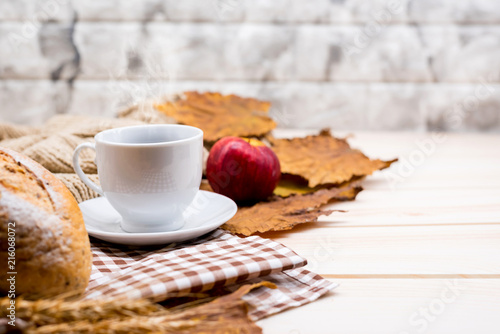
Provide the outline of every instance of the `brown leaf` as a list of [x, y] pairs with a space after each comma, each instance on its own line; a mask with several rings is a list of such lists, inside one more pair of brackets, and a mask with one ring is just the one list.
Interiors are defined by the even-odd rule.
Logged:
[[[25, 325], [19, 332], [41, 333], [189, 333], [262, 333], [261, 329], [247, 316], [247, 305], [241, 298], [255, 288], [264, 287], [275, 289], [277, 285], [264, 281], [259, 283], [245, 285], [231, 293], [217, 298], [209, 302], [200, 301], [177, 306], [172, 308], [166, 308], [147, 300], [128, 300], [124, 298], [118, 299], [79, 301], [67, 301], [60, 299], [29, 301], [22, 299], [16, 300], [16, 325]], [[0, 301], [0, 314], [5, 318], [8, 313], [9, 299], [3, 297]], [[8, 325], [0, 323], [0, 331], [8, 329]]]
[[292, 195], [302, 195], [312, 193], [319, 190], [324, 188], [318, 187], [311, 188], [306, 185], [302, 185], [289, 180], [281, 180], [278, 184], [273, 193], [274, 195], [282, 197], [288, 197]]
[[[292, 195], [302, 195], [312, 193], [318, 191], [322, 189], [327, 189], [332, 188], [332, 185], [319, 185], [312, 188], [308, 186], [308, 181], [298, 176], [288, 174], [284, 174], [281, 179], [274, 191], [274, 195], [282, 197], [288, 197]], [[347, 186], [351, 183], [356, 182], [362, 181], [365, 177], [354, 177], [350, 181], [342, 183], [339, 187], [343, 187]]]
[[271, 103], [251, 98], [244, 98], [234, 95], [222, 95], [219, 93], [211, 93], [185, 92], [183, 97], [172, 102], [168, 102], [159, 105], [155, 105], [156, 109], [173, 118], [180, 123], [193, 126], [200, 128], [204, 131], [204, 141], [213, 142], [225, 136], [237, 136], [241, 137], [260, 136], [264, 135], [276, 127], [276, 123], [272, 119], [268, 117], [268, 111]]
[[346, 186], [320, 190], [310, 194], [300, 195], [295, 195], [285, 198], [275, 197], [271, 200], [267, 202], [261, 202], [249, 207], [244, 207], [240, 208], [234, 217], [221, 227], [231, 232], [248, 236], [260, 232], [287, 230], [291, 229], [298, 224], [317, 221], [319, 216], [331, 214], [332, 210], [320, 210], [319, 207], [335, 200], [353, 200], [362, 189], [359, 182], [355, 182]]
[[319, 135], [309, 136], [304, 138], [282, 139], [276, 139], [270, 138], [273, 150], [279, 158], [282, 173], [300, 176], [308, 181], [308, 187], [313, 188], [319, 185], [324, 185], [333, 184], [338, 185], [356, 178], [372, 174], [374, 171], [383, 169], [388, 167], [397, 160], [383, 161], [378, 159], [372, 160], [365, 156], [361, 151], [351, 148], [345, 139], [339, 139], [332, 136], [329, 131], [322, 130]]

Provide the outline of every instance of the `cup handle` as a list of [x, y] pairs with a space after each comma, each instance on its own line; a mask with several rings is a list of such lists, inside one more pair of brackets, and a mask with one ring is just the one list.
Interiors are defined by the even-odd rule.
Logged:
[[101, 187], [100, 187], [90, 180], [88, 177], [82, 170], [79, 163], [79, 155], [81, 150], [86, 148], [93, 149], [95, 152], [95, 144], [93, 143], [83, 143], [79, 145], [78, 145], [73, 154], [73, 160], [72, 158], [73, 167], [76, 173], [85, 184], [90, 188], [102, 196], [104, 196], [104, 194]]

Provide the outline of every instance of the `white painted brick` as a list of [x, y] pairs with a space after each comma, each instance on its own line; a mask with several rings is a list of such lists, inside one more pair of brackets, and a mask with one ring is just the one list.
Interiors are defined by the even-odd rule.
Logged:
[[29, 24], [33, 24], [37, 25], [41, 22], [53, 21], [60, 22], [71, 22], [75, 16], [71, 5], [71, 1], [67, 0], [5, 0], [0, 2], [0, 21], [20, 21]]
[[31, 11], [33, 15], [34, 10], [33, 8], [35, 4], [34, 1], [26, 0], [21, 0], [19, 1], [4, 1], [0, 2], [0, 19], [4, 21], [7, 20], [11, 20], [20, 21], [27, 18], [29, 12]]
[[409, 16], [412, 22], [427, 23], [452, 23], [456, 22], [467, 23], [494, 23], [498, 24], [500, 20], [500, 5], [499, 1], [483, 0], [420, 0], [418, 1], [412, 1], [409, 7]]
[[[72, 94], [71, 104], [68, 109], [68, 113], [75, 114], [82, 114], [98, 116], [113, 116], [122, 110], [135, 103], [150, 100], [160, 99], [166, 96], [193, 90], [203, 92], [211, 91], [226, 94], [238, 94], [242, 96], [259, 97], [259, 85], [255, 84], [241, 83], [219, 83], [211, 81], [174, 81], [174, 82], [159, 80], [152, 84], [144, 81], [128, 80], [123, 80], [118, 82], [112, 81], [79, 81], [75, 82]], [[151, 85], [157, 85], [160, 89], [151, 89]]]
[[243, 20], [251, 22], [284, 22], [288, 21], [288, 10], [289, 10], [291, 1], [287, 0], [276, 0], [272, 1], [262, 0], [255, 0], [253, 1], [243, 1], [242, 4], [244, 8], [244, 12], [245, 16]]
[[242, 4], [243, 10], [244, 20], [248, 22], [266, 22], [283, 23], [287, 22], [310, 23], [323, 23], [328, 22], [330, 11], [330, 0], [310, 0], [306, 1], [300, 0], [277, 0], [273, 1], [263, 0], [249, 0], [243, 1], [233, 0], [234, 2]]
[[292, 83], [283, 85], [267, 85], [266, 90], [262, 92], [263, 96], [270, 96], [267, 98], [273, 102], [271, 113], [278, 123], [279, 127], [290, 128], [324, 128], [329, 127], [333, 129], [366, 129], [366, 109], [367, 95], [366, 84], [333, 84], [329, 83], [325, 84], [307, 83]]
[[43, 57], [37, 36], [37, 31], [29, 31], [29, 34], [24, 31], [22, 24], [17, 23], [0, 23], [0, 78], [17, 78], [21, 79], [42, 78], [48, 78], [50, 71], [48, 61]]
[[134, 21], [143, 22], [160, 21], [183, 22], [206, 22], [229, 21], [241, 20], [243, 16], [243, 7], [241, 1], [237, 0], [210, 0], [206, 1], [192, 0], [185, 0], [181, 1], [171, 0], [129, 0], [125, 1], [115, 0], [108, 0], [106, 1], [81, 1], [75, 2], [75, 8], [79, 15], [79, 18], [83, 21]]
[[[367, 90], [366, 85], [350, 84], [344, 85], [330, 84], [318, 85], [314, 83], [289, 83], [285, 84], [271, 83], [220, 82], [192, 81], [183, 81], [173, 83], [163, 82], [164, 86], [171, 86], [165, 91], [171, 94], [189, 90], [206, 91], [216, 91], [225, 94], [237, 94], [241, 96], [253, 97], [272, 102], [270, 114], [278, 123], [280, 127], [316, 128], [331, 127], [335, 129], [364, 129], [366, 125], [365, 119], [366, 95]], [[75, 83], [73, 91], [69, 113], [78, 114], [111, 116], [124, 109], [133, 100], [130, 95], [130, 86], [141, 87], [141, 82], [120, 83], [99, 81], [81, 81]], [[147, 91], [147, 84], [138, 89]], [[154, 93], [147, 98], [155, 98]]]
[[304, 25], [297, 29], [295, 41], [295, 47], [294, 68], [295, 78], [303, 80], [325, 81], [329, 79], [329, 65], [331, 61], [337, 60], [333, 58], [337, 55], [342, 56], [334, 52], [336, 51], [331, 49], [330, 40], [332, 39], [332, 35], [327, 27], [316, 25]]
[[348, 1], [333, 1], [330, 13], [330, 22], [335, 23], [343, 23], [372, 24], [374, 21], [385, 25], [399, 23], [408, 21], [408, 16], [407, 9], [409, 0], [373, 0], [369, 1], [361, 0], [352, 0]]
[[[269, 99], [275, 104], [271, 112], [285, 127], [316, 127], [331, 126], [336, 129], [427, 129], [500, 131], [500, 2], [488, 0], [307, 0], [182, 0], [113, 0], [91, 1], [47, 0], [0, 1], [0, 117], [15, 122], [38, 123], [56, 113], [64, 112], [112, 115], [124, 105], [152, 97], [190, 89], [218, 91]], [[456, 104], [463, 110], [459, 126], [450, 125], [445, 117]], [[355, 44], [356, 37], [378, 28], [365, 47]], [[490, 95], [480, 99], [474, 93], [482, 84]], [[354, 44], [360, 51], [347, 58], [347, 46]], [[391, 10], [390, 3], [401, 3], [400, 11]], [[78, 19], [74, 33], [70, 30], [74, 19]], [[68, 83], [77, 75], [73, 88]], [[471, 107], [463, 106], [468, 100]]]
[[352, 23], [365, 24], [368, 22], [379, 19], [382, 15], [387, 18], [387, 13], [391, 14], [388, 20], [382, 20], [391, 24], [400, 23], [408, 23], [408, 22], [425, 24], [440, 23], [497, 24], [500, 22], [500, 4], [498, 1], [484, 0], [374, 0], [368, 1], [362, 0], [334, 1], [331, 2], [330, 17], [330, 22], [335, 23]]
[[165, 68], [174, 77], [179, 79], [200, 80], [216, 80], [222, 77], [225, 73], [223, 69], [224, 65], [223, 53], [224, 47], [224, 38], [223, 29], [219, 26], [207, 24], [199, 25], [188, 24], [172, 25], [168, 27], [159, 24], [157, 25], [151, 25], [149, 32], [150, 38], [149, 47], [154, 53], [154, 49], [161, 46], [162, 50], [158, 58], [162, 63], [162, 68]]
[[317, 111], [325, 97], [321, 93], [321, 86], [313, 83], [289, 83], [283, 84], [269, 83], [262, 86], [260, 93], [263, 99], [271, 101], [272, 105], [270, 112], [271, 116], [275, 119], [279, 127], [308, 127], [311, 123], [311, 117], [317, 114]]
[[[464, 115], [458, 127], [454, 127], [452, 122], [443, 122], [443, 117], [458, 103], [468, 106], [466, 98], [477, 90], [477, 85], [419, 84], [363, 84], [359, 83], [345, 84], [326, 83], [322, 84], [312, 83], [264, 83], [193, 81], [183, 81], [171, 83], [166, 81], [162, 84], [167, 87], [164, 91], [170, 93], [182, 92], [187, 90], [210, 91], [218, 91], [224, 94], [235, 94], [268, 100], [273, 103], [270, 113], [277, 121], [281, 127], [298, 128], [319, 128], [330, 127], [336, 130], [413, 130], [420, 131], [428, 129], [437, 130], [473, 130], [496, 131], [500, 130], [500, 85], [493, 83], [491, 94], [464, 109]], [[140, 88], [141, 82], [129, 82], [128, 86], [121, 83], [110, 83], [103, 81], [83, 81], [75, 83], [69, 113], [111, 116], [125, 107], [130, 98], [130, 84]], [[155, 97], [152, 92], [148, 97]], [[143, 86], [145, 92], [148, 86]]]
[[78, 14], [79, 20], [84, 21], [136, 21], [140, 22], [145, 21], [162, 20], [166, 19], [167, 15], [163, 1], [157, 0], [107, 0], [105, 1], [74, 1], [74, 6], [75, 10]]
[[14, 22], [0, 24], [0, 77], [12, 79], [27, 79], [42, 78], [65, 79], [73, 78], [77, 73], [79, 60], [77, 52], [72, 43], [72, 28], [71, 24], [58, 23], [46, 23], [41, 25], [39, 29], [35, 30], [25, 30], [22, 24]]
[[[367, 121], [368, 106], [369, 100], [367, 84], [336, 84], [328, 83], [321, 86], [321, 91], [322, 97], [316, 110], [310, 112], [310, 120], [305, 122], [303, 127], [311, 127], [320, 128], [328, 127], [337, 130], [345, 129], [358, 130], [362, 130], [369, 129], [369, 125]], [[303, 107], [308, 109], [308, 106]]]
[[71, 21], [75, 11], [80, 21], [136, 21], [140, 22], [159, 21], [184, 22], [280, 22], [303, 22], [310, 23], [327, 22], [344, 24], [348, 23], [363, 24], [379, 17], [382, 12], [398, 7], [400, 11], [389, 18], [391, 23], [411, 22], [422, 23], [498, 23], [500, 19], [500, 5], [497, 1], [487, 0], [366, 0], [255, 0], [208, 0], [204, 1], [194, 0], [111, 0], [89, 1], [49, 0], [11, 0], [0, 2], [0, 20], [26, 21], [33, 20]]
[[337, 60], [330, 63], [330, 77], [332, 81], [407, 82], [426, 82], [432, 79], [425, 48], [420, 40], [417, 30], [411, 26], [399, 25], [385, 28], [369, 33], [363, 28], [331, 28], [332, 34], [332, 46], [336, 52], [342, 51], [340, 57], [332, 57]]
[[271, 101], [273, 105], [270, 113], [277, 121], [281, 127], [298, 128], [319, 128], [330, 127], [336, 130], [407, 130], [500, 131], [500, 84], [491, 84], [486, 88], [481, 85], [417, 84], [343, 84], [326, 83], [322, 84], [311, 83], [262, 83], [194, 81], [161, 82], [164, 89], [160, 91], [149, 91], [149, 86], [142, 82], [76, 81], [72, 90], [68, 84], [62, 82], [56, 83], [44, 80], [24, 82], [15, 81], [0, 81], [0, 120], [17, 123], [30, 124], [39, 124], [57, 113], [64, 112], [100, 116], [112, 116], [132, 102], [134, 97], [131, 91], [136, 90], [147, 92], [144, 98], [151, 98], [164, 93], [169, 94], [188, 90], [209, 91], [217, 91], [227, 94], [232, 93]]
[[422, 106], [426, 98], [425, 89], [421, 85], [405, 84], [394, 84], [390, 85], [380, 84], [371, 84], [368, 88], [367, 121], [367, 129], [374, 130], [395, 130], [399, 131], [410, 130], [418, 130], [422, 131], [426, 130], [425, 112]]
[[[225, 30], [225, 37], [223, 54], [224, 66], [224, 73], [222, 74], [226, 79], [267, 80], [284, 80], [293, 78], [293, 74], [292, 70], [294, 53], [293, 51], [294, 43], [294, 32], [293, 28], [280, 26], [276, 27], [269, 26], [253, 25], [247, 24]], [[217, 49], [211, 51], [218, 53]]]
[[[81, 57], [81, 78], [96, 79], [129, 77], [158, 76], [164, 79], [172, 76], [178, 79], [219, 80], [225, 79], [236, 80], [255, 80], [259, 79], [280, 80], [293, 78], [292, 68], [294, 53], [293, 28], [265, 25], [219, 26], [207, 24], [173, 24], [155, 23], [144, 26], [133, 23], [128, 23], [117, 25], [110, 23], [78, 24], [75, 38]], [[151, 74], [150, 68], [161, 70]]]
[[66, 113], [73, 114], [81, 114], [91, 116], [96, 116], [113, 117], [123, 106], [122, 102], [125, 98], [126, 95], [122, 94], [123, 82], [84, 81], [77, 81], [73, 86], [71, 102]]
[[310, 0], [306, 1], [300, 0], [291, 0], [290, 7], [285, 10], [288, 14], [288, 22], [316, 23], [327, 23], [329, 19], [332, 1], [328, 0]]
[[470, 85], [471, 84], [450, 85], [443, 85], [439, 91], [429, 90], [426, 101], [426, 119], [429, 130], [438, 131], [500, 131], [500, 85], [489, 83]]
[[133, 23], [129, 23], [118, 25], [102, 24], [82, 24], [78, 26], [76, 37], [77, 42], [82, 58], [82, 66], [81, 77], [90, 79], [117, 78], [129, 77], [134, 78], [150, 77], [158, 79], [173, 77], [180, 79], [216, 79], [218, 73], [224, 73], [222, 69], [222, 36], [218, 27], [210, 25], [176, 24], [150, 24], [146, 26]]
[[[500, 85], [495, 85], [494, 89], [496, 92], [485, 98], [479, 98], [475, 95], [463, 100], [462, 104], [464, 105], [463, 127], [467, 131], [496, 132], [500, 132], [500, 93]], [[452, 127], [449, 129], [453, 131], [457, 129]]]
[[428, 26], [420, 29], [423, 40], [426, 46], [426, 51], [432, 62], [432, 70], [436, 80], [442, 82], [480, 82], [484, 80], [500, 82], [500, 27], [496, 26], [493, 27], [483, 26], [458, 27], [454, 26], [445, 27], [439, 26]]
[[[244, 21], [251, 22], [302, 22], [315, 23], [322, 22], [362, 24], [391, 14], [388, 22], [393, 23], [409, 22], [424, 23], [451, 23], [455, 22], [474, 23], [498, 23], [500, 19], [500, 6], [497, 2], [489, 0], [413, 0], [374, 0], [368, 1], [362, 0], [338, 1], [316, 0], [279, 0], [275, 1], [261, 0], [210, 0], [206, 1], [188, 0], [181, 1], [169, 0], [165, 1], [155, 0], [146, 1], [134, 0], [108, 0], [94, 3], [86, 2], [75, 2], [75, 7], [83, 20], [134, 20], [138, 21], [153, 20], [162, 20], [192, 22]], [[24, 0], [25, 5], [32, 6], [31, 1]], [[14, 14], [19, 10], [15, 9]], [[15, 17], [20, 15], [11, 15]]]
[[135, 48], [140, 37], [140, 24], [132, 23], [117, 25], [110, 23], [101, 23], [97, 24], [78, 24], [75, 31], [75, 43], [79, 51], [81, 58], [81, 70], [79, 76], [81, 78], [117, 79], [126, 76], [129, 51]]
[[244, 2], [241, 0], [207, 0], [203, 1], [195, 0], [180, 1], [174, 0], [166, 0], [166, 4], [168, 19], [173, 22], [221, 22], [240, 21], [243, 19], [244, 11]]
[[17, 81], [19, 80], [10, 81], [0, 80], [0, 121], [22, 124], [35, 125], [41, 124], [50, 117], [56, 114], [65, 112], [69, 103], [70, 97], [70, 93], [68, 85], [63, 82], [54, 83], [49, 81]]
[[332, 27], [321, 25], [303, 25], [299, 26], [247, 24], [242, 25], [176, 24], [158, 22], [145, 25], [138, 23], [77, 23], [73, 37], [70, 24], [45, 24], [34, 33], [24, 38], [22, 25], [18, 23], [0, 23], [0, 77], [11, 79], [59, 78], [68, 79], [77, 75], [82, 79], [108, 79], [139, 78], [191, 80], [291, 80], [349, 82], [478, 82], [494, 73], [500, 73], [500, 28], [471, 26], [431, 26], [422, 28], [403, 25], [386, 27], [370, 37], [360, 26]]

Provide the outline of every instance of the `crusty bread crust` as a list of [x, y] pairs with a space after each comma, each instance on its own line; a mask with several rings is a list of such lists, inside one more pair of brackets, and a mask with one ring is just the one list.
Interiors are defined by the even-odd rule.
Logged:
[[89, 239], [78, 204], [64, 184], [45, 168], [31, 159], [11, 150], [0, 147], [0, 197], [0, 269], [0, 294], [5, 295], [9, 292], [8, 277], [8, 222], [15, 222], [16, 246], [15, 257], [16, 285], [16, 295], [23, 295], [29, 298], [47, 297], [65, 293], [83, 292], [88, 284], [92, 262]]

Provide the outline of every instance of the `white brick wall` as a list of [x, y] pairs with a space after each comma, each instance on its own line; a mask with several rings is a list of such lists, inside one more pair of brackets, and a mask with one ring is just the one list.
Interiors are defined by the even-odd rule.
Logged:
[[207, 0], [104, 0], [100, 1], [40, 0], [2, 0], [0, 4], [0, 119], [13, 122], [37, 124], [57, 113], [85, 113], [97, 115], [111, 115], [128, 103], [150, 97], [189, 89], [221, 91], [271, 100], [274, 105], [272, 113], [283, 127], [331, 127], [335, 129], [402, 130], [463, 130], [500, 131], [500, 2], [488, 0]]

